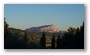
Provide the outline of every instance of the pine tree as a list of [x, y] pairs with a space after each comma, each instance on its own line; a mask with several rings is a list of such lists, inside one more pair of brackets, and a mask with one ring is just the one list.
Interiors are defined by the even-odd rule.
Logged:
[[6, 37], [8, 33], [8, 26], [9, 26], [5, 20], [5, 17], [4, 19], [4, 36]]
[[40, 40], [41, 48], [45, 49], [46, 47], [46, 42], [45, 33], [43, 31], [43, 34]]
[[80, 29], [80, 33], [79, 40], [79, 47], [80, 49], [84, 49], [84, 21], [83, 24]]
[[51, 46], [52, 49], [55, 49], [55, 37], [53, 33], [53, 36]]
[[58, 49], [62, 48], [62, 43], [61, 42], [60, 35], [58, 35], [57, 42], [57, 47]]

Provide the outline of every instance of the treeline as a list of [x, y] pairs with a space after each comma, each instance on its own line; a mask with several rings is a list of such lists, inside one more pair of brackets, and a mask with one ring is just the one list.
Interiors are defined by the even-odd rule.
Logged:
[[[4, 18], [4, 49], [49, 49], [47, 48], [54, 49], [84, 49], [84, 22], [83, 25], [79, 28], [73, 28], [71, 27], [67, 30], [69, 31], [65, 33], [63, 37], [61, 37], [60, 33], [57, 38], [58, 39], [54, 39], [56, 38], [54, 32], [51, 40], [52, 41], [51, 44], [51, 46], [46, 47], [46, 34], [47, 33], [43, 32], [41, 37], [38, 37], [40, 36], [34, 33], [31, 33], [30, 31], [30, 33], [26, 31], [18, 30], [14, 30], [7, 27], [9, 26], [5, 20]], [[36, 37], [37, 35], [37, 39]], [[32, 38], [33, 37], [35, 38]]]
[[84, 22], [83, 25], [79, 28], [81, 29], [77, 28], [73, 28], [71, 27], [69, 28], [67, 33], [65, 33], [64, 37], [60, 39], [60, 37], [59, 39], [60, 35], [58, 36], [57, 43], [57, 49], [84, 49]]
[[[54, 33], [53, 36], [51, 45], [52, 46], [48, 48], [55, 49], [84, 49], [84, 22], [83, 25], [79, 28], [81, 29], [77, 28], [73, 28], [71, 27], [69, 28], [67, 34], [66, 32], [62, 38], [60, 34], [59, 34], [57, 38], [57, 42], [55, 39]], [[45, 40], [46, 42], [45, 33], [43, 33], [43, 35], [41, 39], [41, 43], [43, 48], [45, 48], [46, 45], [44, 44], [46, 43]], [[56, 43], [55, 44], [55, 42], [56, 42]], [[46, 49], [47, 49], [47, 48], [46, 47]]]

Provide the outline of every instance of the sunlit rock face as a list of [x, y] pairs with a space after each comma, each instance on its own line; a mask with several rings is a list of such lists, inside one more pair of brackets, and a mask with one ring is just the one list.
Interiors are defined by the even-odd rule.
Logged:
[[52, 33], [61, 31], [52, 24], [51, 25], [47, 25], [36, 27], [32, 27], [25, 30], [31, 31], [38, 32], [49, 32]]

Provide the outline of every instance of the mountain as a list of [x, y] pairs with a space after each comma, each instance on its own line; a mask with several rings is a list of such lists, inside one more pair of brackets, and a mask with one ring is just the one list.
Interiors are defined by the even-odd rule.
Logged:
[[51, 25], [47, 25], [36, 27], [27, 28], [26, 30], [28, 31], [39, 32], [47, 32], [52, 33], [59, 32], [61, 31], [52, 24]]

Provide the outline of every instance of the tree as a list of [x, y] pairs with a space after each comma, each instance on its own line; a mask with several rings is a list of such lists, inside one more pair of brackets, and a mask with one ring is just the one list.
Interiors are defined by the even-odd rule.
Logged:
[[78, 44], [77, 48], [82, 49], [84, 49], [84, 21], [83, 24], [80, 28], [80, 31], [78, 35], [78, 39], [77, 37], [78, 42], [77, 42]]
[[57, 42], [57, 49], [61, 49], [62, 47], [62, 42], [60, 38], [60, 35], [58, 35]]
[[55, 37], [53, 33], [53, 36], [51, 46], [52, 49], [55, 49]]
[[25, 33], [25, 35], [22, 41], [22, 45], [24, 46], [21, 47], [25, 48], [28, 48], [28, 44], [27, 33]]
[[40, 40], [41, 48], [44, 48], [42, 49], [46, 48], [46, 42], [45, 33], [43, 31], [43, 34]]
[[4, 36], [7, 36], [8, 30], [8, 26], [9, 26], [5, 20], [5, 17], [4, 19]]
[[[83, 39], [81, 40], [81, 45], [82, 47], [81, 48], [84, 48], [84, 21], [81, 29], [81, 35], [82, 37], [81, 38]], [[83, 46], [82, 45], [83, 45]]]
[[62, 46], [66, 49], [84, 49], [84, 22], [83, 24], [80, 28], [79, 30], [79, 28], [75, 28], [71, 27], [68, 29], [68, 31], [67, 35], [64, 36], [67, 36], [62, 39], [64, 41], [62, 41], [64, 45]]
[[68, 34], [73, 35], [77, 34], [76, 33], [76, 29], [72, 27], [69, 27], [68, 32]]

